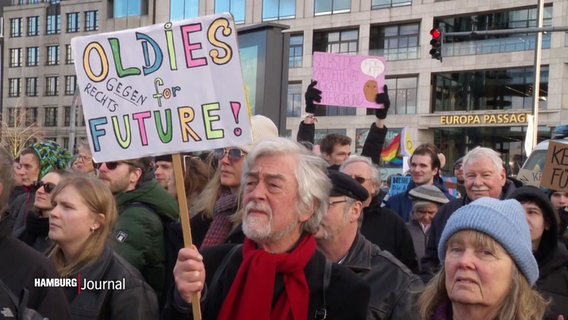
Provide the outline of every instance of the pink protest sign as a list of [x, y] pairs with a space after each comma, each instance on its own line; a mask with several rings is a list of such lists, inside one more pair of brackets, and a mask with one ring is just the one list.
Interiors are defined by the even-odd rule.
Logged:
[[323, 52], [315, 52], [313, 59], [313, 79], [318, 81], [317, 88], [322, 91], [322, 99], [320, 104], [327, 105], [354, 107], [377, 108], [383, 108], [383, 105], [379, 105], [375, 103], [375, 96], [383, 90], [385, 75], [385, 57], [325, 53]]

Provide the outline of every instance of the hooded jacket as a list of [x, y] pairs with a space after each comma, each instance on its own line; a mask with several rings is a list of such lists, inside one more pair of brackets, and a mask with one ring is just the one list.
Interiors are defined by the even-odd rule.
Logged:
[[533, 252], [539, 266], [539, 277], [535, 286], [545, 297], [551, 300], [544, 319], [552, 319], [556, 320], [560, 314], [568, 317], [568, 251], [564, 245], [558, 242], [558, 234], [557, 230], [558, 222], [555, 217], [554, 210], [546, 194], [536, 187], [530, 186], [523, 186], [511, 194], [511, 197], [521, 202], [530, 201], [538, 205], [543, 212], [544, 220], [547, 225], [543, 233], [537, 250]]
[[179, 217], [179, 211], [176, 200], [161, 186], [154, 180], [144, 182], [131, 191], [115, 195], [119, 214], [118, 219], [114, 227], [111, 244], [118, 254], [139, 270], [148, 284], [155, 290], [158, 297], [160, 297], [165, 283], [166, 258], [164, 228], [163, 222], [175, 222]]

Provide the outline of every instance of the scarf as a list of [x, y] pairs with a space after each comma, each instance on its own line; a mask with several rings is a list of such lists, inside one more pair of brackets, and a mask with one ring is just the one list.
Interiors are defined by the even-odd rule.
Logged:
[[237, 200], [237, 196], [231, 193], [228, 188], [223, 188], [221, 194], [215, 203], [213, 214], [213, 218], [210, 226], [199, 249], [202, 249], [224, 243], [230, 233], [233, 224], [228, 217], [233, 214], [235, 210]]
[[[316, 250], [316, 243], [313, 235], [309, 234], [303, 237], [297, 246], [290, 252], [278, 254], [272, 254], [257, 248], [256, 243], [246, 237], [242, 248], [243, 260], [227, 296], [221, 308], [218, 319], [227, 320], [272, 319], [270, 320], [307, 319], [309, 304], [309, 289], [305, 275], [304, 269]], [[283, 274], [284, 288], [273, 307], [275, 280], [277, 272]]]

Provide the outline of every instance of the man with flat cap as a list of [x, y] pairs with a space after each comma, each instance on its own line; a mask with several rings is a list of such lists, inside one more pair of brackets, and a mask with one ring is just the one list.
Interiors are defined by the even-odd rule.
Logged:
[[382, 250], [376, 245], [367, 240], [359, 231], [362, 215], [363, 202], [368, 198], [368, 192], [361, 184], [348, 175], [331, 169], [328, 174], [333, 184], [330, 194], [328, 210], [321, 223], [315, 235], [319, 249], [329, 260], [343, 265], [359, 275], [372, 288], [367, 313], [367, 319], [412, 319], [418, 312], [415, 305], [415, 299], [423, 287], [422, 281], [403, 264], [387, 251]]

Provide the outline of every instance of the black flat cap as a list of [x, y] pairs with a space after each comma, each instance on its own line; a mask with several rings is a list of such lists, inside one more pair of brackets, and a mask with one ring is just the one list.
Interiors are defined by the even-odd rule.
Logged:
[[164, 155], [156, 156], [154, 160], [155, 160], [155, 162], [161, 161], [172, 162], [172, 155], [170, 154], [166, 155]]
[[361, 184], [345, 173], [334, 170], [328, 170], [328, 176], [331, 180], [333, 186], [329, 196], [345, 196], [361, 201], [365, 201], [369, 196], [368, 192]]

